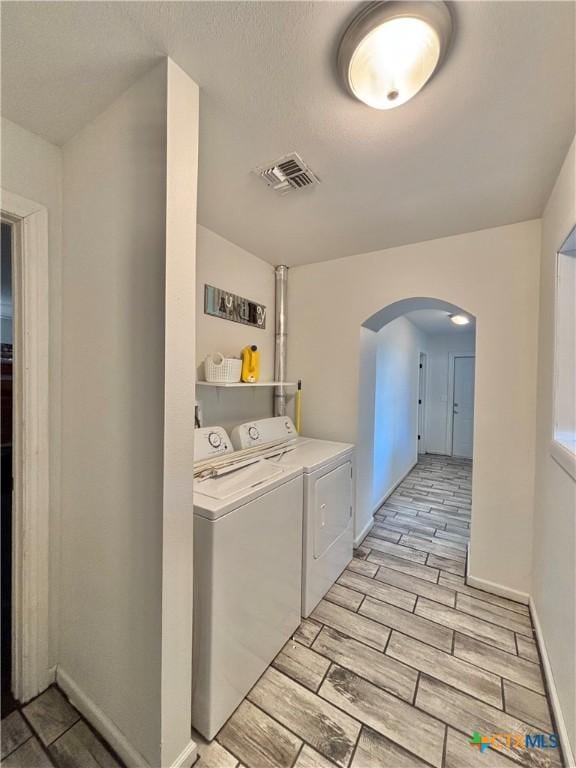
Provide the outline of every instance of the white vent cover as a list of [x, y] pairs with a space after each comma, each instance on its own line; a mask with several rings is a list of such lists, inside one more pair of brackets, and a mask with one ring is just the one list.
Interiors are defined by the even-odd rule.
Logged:
[[285, 194], [293, 189], [300, 189], [318, 184], [320, 183], [320, 179], [315, 174], [296, 152], [294, 152], [283, 157], [271, 165], [255, 169], [255, 173], [259, 176], [275, 191], [281, 194]]

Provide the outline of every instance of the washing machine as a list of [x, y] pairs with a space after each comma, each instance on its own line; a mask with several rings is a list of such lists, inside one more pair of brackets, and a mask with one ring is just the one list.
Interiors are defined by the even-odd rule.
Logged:
[[[303, 494], [302, 610], [302, 616], [307, 617], [330, 588], [353, 557], [354, 478], [354, 446], [350, 444], [300, 437], [291, 419], [287, 417], [274, 417], [238, 425], [232, 430], [231, 437], [234, 448], [238, 450], [261, 446], [264, 452], [270, 453], [269, 445], [274, 444], [274, 451], [278, 451], [278, 455], [270, 461], [282, 467], [301, 467], [304, 473]], [[283, 439], [283, 445], [276, 444]]]
[[209, 741], [214, 737], [299, 625], [301, 604], [302, 512], [303, 477], [301, 467], [280, 465], [252, 455], [234, 454], [227, 434], [221, 427], [195, 429], [194, 534], [194, 618], [192, 723]]

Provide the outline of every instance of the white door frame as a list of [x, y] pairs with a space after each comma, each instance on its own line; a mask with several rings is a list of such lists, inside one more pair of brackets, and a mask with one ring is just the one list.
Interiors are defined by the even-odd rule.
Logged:
[[49, 323], [48, 300], [48, 213], [46, 207], [1, 189], [1, 205], [2, 217], [13, 224], [17, 257], [13, 263], [14, 339], [13, 466], [14, 485], [13, 496], [12, 679], [13, 694], [17, 700], [24, 702], [36, 695], [49, 685], [53, 676], [49, 668], [49, 528], [48, 357]]
[[[417, 447], [418, 454], [422, 454], [426, 453], [426, 426], [427, 410], [426, 406], [427, 396], [427, 361], [428, 356], [426, 352], [420, 350], [419, 357], [418, 384], [418, 433], [420, 436]], [[421, 382], [423, 385], [421, 388]]]
[[[455, 358], [471, 358], [475, 360], [475, 354], [459, 354], [449, 353], [449, 366], [448, 389], [448, 404], [446, 441], [447, 453], [449, 456], [453, 456], [453, 428], [454, 394], [455, 368]], [[475, 410], [476, 392], [475, 387], [474, 396], [474, 408]], [[476, 365], [474, 365], [474, 379], [476, 375]]]

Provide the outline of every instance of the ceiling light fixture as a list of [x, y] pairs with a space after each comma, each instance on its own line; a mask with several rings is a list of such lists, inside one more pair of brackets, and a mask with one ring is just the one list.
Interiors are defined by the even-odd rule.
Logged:
[[470, 319], [466, 315], [460, 314], [450, 314], [449, 317], [452, 323], [456, 325], [462, 326], [466, 325], [470, 323]]
[[452, 30], [451, 16], [445, 3], [431, 0], [414, 1], [406, 0], [388, 0], [371, 3], [360, 12], [345, 31], [338, 52], [338, 70], [346, 88], [354, 97], [374, 108], [381, 110], [395, 108], [405, 103], [418, 93], [437, 70], [446, 53]]

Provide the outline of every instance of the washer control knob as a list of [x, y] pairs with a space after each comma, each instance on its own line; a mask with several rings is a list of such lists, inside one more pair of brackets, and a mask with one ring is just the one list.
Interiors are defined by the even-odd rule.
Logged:
[[210, 445], [214, 448], [218, 448], [221, 446], [222, 440], [220, 435], [216, 432], [210, 432], [208, 436], [208, 440]]
[[248, 433], [249, 437], [253, 440], [257, 440], [260, 436], [260, 434], [258, 430], [255, 426], [251, 426], [248, 430]]

